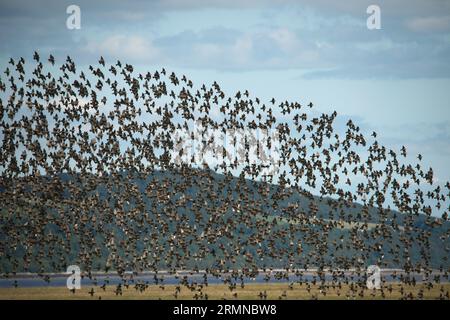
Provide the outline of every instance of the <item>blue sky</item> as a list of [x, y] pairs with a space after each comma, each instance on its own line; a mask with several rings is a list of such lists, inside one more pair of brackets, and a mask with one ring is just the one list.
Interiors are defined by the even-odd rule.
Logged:
[[[111, 63], [119, 59], [149, 70], [164, 67], [169, 70], [185, 74], [197, 84], [218, 82], [229, 95], [238, 90], [248, 89], [252, 95], [265, 99], [291, 100], [303, 103], [314, 102], [317, 112], [331, 112], [335, 110], [344, 118], [353, 118], [366, 132], [377, 131], [379, 142], [397, 150], [403, 145], [407, 146], [413, 158], [419, 152], [424, 155], [424, 165], [433, 167], [438, 180], [444, 183], [450, 179], [450, 2], [438, 0], [428, 1], [367, 1], [363, 0], [337, 1], [316, 0], [300, 1], [171, 0], [167, 1], [35, 1], [31, 2], [6, 0], [0, 3], [0, 65], [4, 65], [9, 57], [24, 57], [30, 59], [33, 51], [38, 50], [43, 56], [51, 53], [61, 61], [69, 54], [79, 64], [95, 63], [101, 54]], [[66, 9], [71, 3], [81, 7], [81, 30], [66, 29]], [[368, 30], [366, 26], [367, 8], [371, 4], [377, 4], [381, 10], [381, 30]]]

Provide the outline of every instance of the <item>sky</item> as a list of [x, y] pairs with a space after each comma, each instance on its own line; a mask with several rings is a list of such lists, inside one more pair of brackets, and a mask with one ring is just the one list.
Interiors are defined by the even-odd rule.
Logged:
[[[0, 5], [0, 67], [5, 66], [10, 57], [23, 57], [30, 61], [35, 49], [43, 56], [52, 54], [61, 62], [69, 54], [79, 66], [96, 63], [101, 54], [109, 64], [119, 59], [149, 71], [164, 67], [179, 74], [185, 74], [197, 84], [218, 82], [223, 90], [230, 95], [239, 90], [248, 89], [252, 95], [268, 100], [274, 97], [278, 100], [298, 101], [303, 104], [313, 102], [317, 112], [331, 112], [336, 110], [343, 119], [351, 118], [366, 132], [376, 131], [380, 143], [397, 150], [405, 144], [413, 158], [418, 152], [424, 156], [423, 165], [433, 167], [437, 180], [445, 183], [450, 177], [450, 1], [440, 0], [421, 1], [413, 0], [368, 1], [364, 0], [332, 1], [318, 0], [296, 1], [235, 0], [101, 1], [43, 1], [1, 0]], [[81, 29], [68, 29], [66, 25], [68, 5], [79, 5], [81, 14]], [[380, 7], [381, 29], [369, 30], [366, 23], [369, 16], [367, 9], [372, 3]]]

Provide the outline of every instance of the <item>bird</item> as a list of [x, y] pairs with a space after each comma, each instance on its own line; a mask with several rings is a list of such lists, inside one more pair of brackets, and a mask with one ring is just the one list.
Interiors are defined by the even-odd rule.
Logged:
[[[188, 289], [194, 299], [208, 299], [205, 289], [212, 277], [223, 282], [232, 297], [239, 298], [238, 287], [244, 288], [247, 280], [261, 276], [262, 281], [286, 281], [286, 286], [275, 297], [286, 300], [297, 288], [294, 284], [305, 284], [306, 292], [314, 299], [327, 296], [333, 285], [344, 298], [366, 297], [372, 293], [359, 285], [369, 261], [385, 268], [400, 268], [404, 270], [399, 279], [403, 299], [412, 297], [404, 288], [415, 284], [410, 275], [416, 269], [423, 273], [441, 267], [448, 275], [449, 229], [448, 216], [450, 183], [438, 186], [433, 169], [407, 162], [406, 146], [394, 151], [381, 144], [381, 132], [369, 134], [350, 118], [341, 131], [337, 125], [338, 111], [305, 113], [301, 102], [266, 100], [256, 97], [245, 87], [229, 95], [216, 80], [211, 84], [196, 84], [185, 75], [178, 75], [167, 68], [147, 71], [121, 61], [109, 65], [103, 57], [85, 69], [69, 56], [56, 69], [41, 63], [39, 53], [33, 52], [34, 65], [24, 69], [25, 58], [11, 59], [0, 78], [0, 129], [2, 154], [0, 158], [1, 250], [0, 262], [9, 268], [1, 272], [12, 274], [34, 270], [46, 281], [52, 281], [47, 273], [65, 271], [74, 258], [90, 276], [101, 271], [108, 276], [102, 284], [96, 284], [88, 293], [94, 297], [94, 287], [105, 291], [111, 285], [116, 296], [127, 295], [129, 285], [142, 293], [152, 286], [162, 292], [170, 290], [161, 271], [165, 271], [179, 281], [171, 297], [178, 298], [182, 287]], [[151, 283], [129, 279], [131, 275], [152, 271]], [[254, 298], [268, 299], [267, 291], [259, 291]], [[178, 275], [180, 271], [190, 270], [191, 278]], [[109, 281], [110, 272], [119, 278], [119, 282]], [[437, 285], [439, 278], [430, 279], [426, 285]], [[50, 54], [48, 60], [53, 67], [57, 60]], [[446, 290], [440, 292], [441, 298], [449, 298]], [[303, 274], [309, 272], [315, 275], [307, 280]], [[382, 294], [390, 295], [388, 286]]]
[[53, 65], [55, 64], [55, 60], [54, 56], [50, 54], [49, 57], [48, 61]]

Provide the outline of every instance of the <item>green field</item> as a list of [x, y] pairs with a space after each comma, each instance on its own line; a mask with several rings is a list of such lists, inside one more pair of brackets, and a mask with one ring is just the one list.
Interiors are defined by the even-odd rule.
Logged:
[[[439, 299], [441, 294], [447, 293], [450, 289], [450, 283], [441, 284], [428, 288], [421, 284], [414, 286], [403, 285], [404, 290], [402, 295], [400, 283], [392, 283], [392, 293], [388, 289], [388, 285], [383, 287], [384, 297], [381, 290], [372, 291], [365, 289], [363, 296], [359, 295], [361, 289], [353, 293], [348, 285], [344, 285], [339, 289], [330, 285], [326, 290], [320, 290], [319, 285], [311, 285], [309, 293], [306, 285], [295, 284], [291, 285], [285, 284], [249, 284], [242, 288], [238, 286], [232, 291], [224, 284], [210, 285], [203, 288], [200, 293], [199, 289], [181, 287], [176, 299], [187, 299], [204, 298], [206, 294], [210, 300], [231, 299], [259, 299], [260, 292], [266, 291], [268, 300], [289, 299], [310, 299], [314, 298], [321, 299], [398, 299], [412, 294], [412, 298], [419, 299], [419, 292], [423, 291], [423, 299]], [[94, 287], [94, 294], [90, 295], [91, 287], [83, 287], [74, 293], [63, 287], [0, 288], [0, 299], [4, 300], [11, 299], [89, 299], [93, 300], [102, 299], [175, 299], [176, 285], [167, 285], [163, 288], [157, 285], [149, 285], [145, 291], [141, 292], [132, 286], [123, 287], [122, 295], [116, 293], [116, 286], [108, 286], [104, 288]]]

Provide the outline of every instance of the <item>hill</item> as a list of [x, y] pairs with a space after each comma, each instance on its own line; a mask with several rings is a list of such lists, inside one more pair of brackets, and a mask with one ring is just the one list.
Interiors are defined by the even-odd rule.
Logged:
[[281, 268], [339, 268], [366, 267], [374, 263], [381, 267], [406, 269], [422, 267], [449, 268], [448, 255], [449, 242], [448, 235], [450, 223], [422, 215], [409, 215], [341, 200], [314, 196], [302, 190], [220, 174], [207, 170], [183, 168], [175, 171], [123, 172], [102, 176], [74, 174], [62, 174], [54, 176], [28, 177], [5, 183], [0, 192], [2, 203], [0, 219], [0, 269], [1, 273], [22, 272], [63, 272], [68, 265], [77, 264], [84, 270], [116, 270], [205, 269], [209, 270], [240, 269], [249, 271], [268, 267]]

